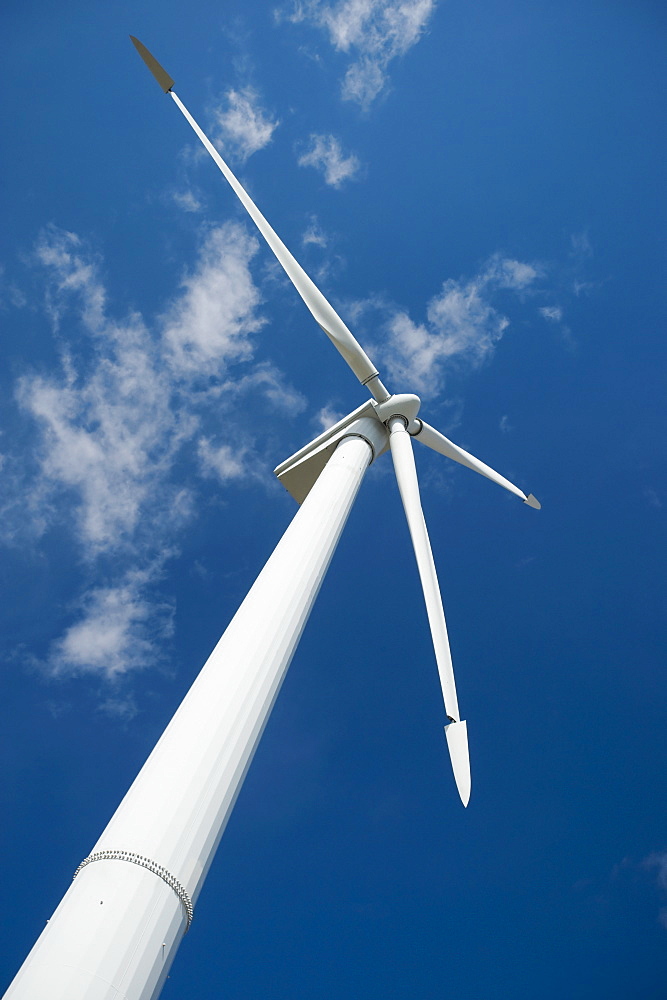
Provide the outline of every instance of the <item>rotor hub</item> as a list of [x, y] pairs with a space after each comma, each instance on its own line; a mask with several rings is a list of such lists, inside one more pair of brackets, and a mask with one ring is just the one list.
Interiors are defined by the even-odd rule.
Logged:
[[414, 394], [395, 394], [382, 403], [372, 403], [377, 418], [387, 426], [392, 417], [400, 417], [404, 419], [408, 428], [413, 425], [421, 404], [420, 398]]

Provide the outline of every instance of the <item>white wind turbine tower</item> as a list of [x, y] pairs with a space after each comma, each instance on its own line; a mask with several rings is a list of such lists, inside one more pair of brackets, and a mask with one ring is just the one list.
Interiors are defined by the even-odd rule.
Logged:
[[419, 569], [448, 722], [445, 731], [457, 788], [465, 806], [471, 790], [466, 722], [460, 718], [446, 627], [436, 572], [422, 509], [412, 449], [412, 438], [494, 481], [536, 509], [541, 504], [417, 417], [421, 400], [413, 394], [390, 395], [374, 366], [336, 312], [289, 252], [171, 88], [174, 82], [139, 41], [131, 39], [160, 85], [180, 109], [243, 204], [313, 316], [372, 398], [280, 465], [275, 473], [301, 507], [90, 854], [81, 863], [69, 888], [5, 995], [13, 1000], [148, 1000], [158, 997], [176, 951], [191, 922], [193, 908], [365, 472], [389, 446]]

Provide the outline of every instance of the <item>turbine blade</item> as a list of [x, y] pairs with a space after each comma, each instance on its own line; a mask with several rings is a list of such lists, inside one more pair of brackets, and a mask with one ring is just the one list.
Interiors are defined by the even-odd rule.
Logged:
[[444, 727], [457, 788], [463, 805], [467, 807], [470, 798], [471, 788], [471, 778], [466, 721], [453, 722]]
[[245, 208], [284, 270], [315, 320], [337, 349], [362, 384], [367, 386], [374, 398], [379, 401], [387, 399], [390, 395], [379, 379], [379, 373], [358, 342], [323, 294], [317, 287], [272, 228], [213, 145], [172, 89], [170, 94]]
[[462, 802], [467, 807], [470, 793], [470, 769], [465, 722], [460, 719], [452, 662], [442, 601], [434, 561], [422, 508], [412, 446], [403, 418], [394, 416], [389, 422], [391, 450], [400, 493], [409, 527], [422, 586], [446, 711], [450, 723], [445, 729], [454, 775]]
[[145, 47], [136, 39], [130, 36], [140, 54], [164, 90], [168, 92], [205, 147], [243, 205], [291, 281], [315, 320], [337, 349], [362, 384], [366, 385], [375, 399], [380, 402], [386, 400], [390, 395], [379, 379], [379, 373], [358, 342], [331, 305], [286, 247], [259, 210], [211, 142], [172, 89], [174, 83]]
[[481, 461], [452, 442], [437, 430], [423, 421], [419, 421], [422, 427], [412, 436], [431, 449], [479, 473], [519, 497], [529, 506], [535, 509], [541, 509], [541, 503], [531, 494], [527, 495], [508, 480]]
[[160, 85], [164, 92], [169, 92], [174, 85], [174, 81], [141, 42], [135, 37], [131, 35], [129, 37], [143, 60]]

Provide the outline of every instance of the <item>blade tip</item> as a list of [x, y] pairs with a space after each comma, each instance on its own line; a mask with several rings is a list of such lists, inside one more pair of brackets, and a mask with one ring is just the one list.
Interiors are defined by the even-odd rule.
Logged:
[[534, 509], [540, 510], [542, 506], [535, 496], [531, 492], [524, 501], [527, 505]]
[[134, 46], [150, 71], [164, 92], [167, 93], [174, 87], [174, 81], [144, 45], [135, 36], [129, 35]]
[[467, 724], [465, 720], [453, 722], [444, 727], [446, 737], [456, 784], [463, 806], [467, 807], [470, 799], [471, 789], [471, 777], [467, 733]]

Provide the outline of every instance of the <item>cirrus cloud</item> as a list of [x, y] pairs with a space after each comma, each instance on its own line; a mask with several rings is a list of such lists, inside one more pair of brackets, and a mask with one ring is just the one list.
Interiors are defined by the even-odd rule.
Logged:
[[327, 184], [339, 189], [344, 182], [355, 177], [359, 170], [360, 163], [355, 154], [344, 155], [339, 140], [332, 135], [311, 134], [308, 147], [298, 160], [299, 166], [311, 166], [321, 171]]
[[[196, 514], [196, 498], [211, 473], [224, 484], [255, 479], [263, 458], [248, 427], [236, 427], [234, 400], [250, 392], [274, 412], [294, 414], [306, 404], [276, 368], [266, 361], [256, 362], [254, 335], [265, 322], [258, 312], [261, 298], [249, 268], [258, 244], [241, 225], [229, 224], [205, 230], [195, 261], [174, 298], [152, 323], [135, 312], [120, 318], [112, 315], [101, 273], [101, 262], [77, 235], [51, 226], [38, 239], [34, 258], [44, 282], [46, 309], [57, 335], [61, 364], [46, 371], [24, 372], [15, 385], [24, 436], [22, 451], [2, 450], [6, 473], [0, 485], [3, 541], [16, 544], [32, 531], [33, 540], [54, 526], [74, 541], [85, 587], [68, 604], [61, 632], [41, 658], [27, 656], [51, 677], [94, 676], [112, 683], [118, 705], [127, 704], [117, 686], [135, 671], [161, 660], [161, 647], [171, 628], [172, 601], [158, 592], [166, 560], [177, 553], [179, 533]], [[226, 438], [220, 434], [220, 414], [225, 413]], [[185, 463], [186, 456], [198, 456], [199, 461]]]
[[253, 154], [266, 146], [271, 140], [274, 131], [279, 124], [279, 120], [272, 120], [261, 105], [258, 93], [250, 86], [239, 89], [230, 88], [225, 94], [221, 104], [211, 110], [211, 114], [214, 122], [213, 141], [223, 154], [243, 163]]
[[436, 0], [340, 0], [332, 4], [316, 0], [295, 0], [290, 14], [278, 13], [278, 19], [285, 18], [293, 23], [308, 22], [326, 31], [333, 48], [351, 57], [342, 85], [342, 99], [355, 101], [366, 111], [388, 83], [388, 67], [394, 59], [403, 55], [416, 44], [425, 32], [436, 5]]
[[442, 387], [446, 371], [454, 366], [478, 367], [490, 356], [511, 321], [494, 305], [495, 297], [501, 291], [522, 295], [542, 274], [538, 265], [526, 263], [494, 253], [474, 277], [467, 279], [446, 279], [441, 290], [427, 304], [425, 322], [415, 322], [405, 310], [384, 308], [388, 315], [385, 326], [388, 337], [378, 353], [393, 380], [413, 386], [425, 395], [435, 395]]

